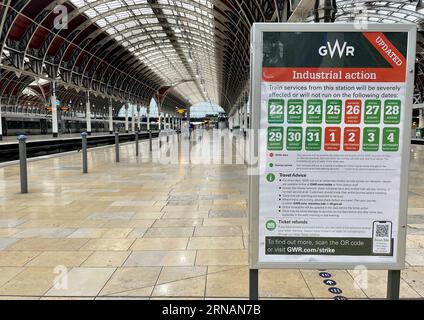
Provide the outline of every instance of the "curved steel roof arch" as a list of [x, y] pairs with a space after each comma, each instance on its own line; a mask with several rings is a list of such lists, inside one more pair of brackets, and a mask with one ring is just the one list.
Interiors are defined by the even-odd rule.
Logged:
[[[90, 35], [90, 37], [91, 35], [94, 41], [95, 37], [100, 33], [99, 31], [94, 34]], [[79, 34], [79, 33], [75, 35], [74, 38], [76, 38]], [[91, 25], [92, 24], [87, 23], [87, 27]], [[83, 28], [85, 31], [86, 26], [84, 26]], [[119, 23], [118, 21], [118, 24], [122, 22], [121, 20]], [[81, 32], [84, 30], [79, 31]], [[131, 20], [130, 18], [129, 21]]]
[[[143, 104], [161, 87], [175, 83], [184, 78], [190, 78], [192, 83], [179, 87], [168, 95], [173, 104], [187, 104], [186, 98], [195, 96], [194, 100], [211, 99], [229, 111], [244, 93], [249, 77], [250, 25], [256, 21], [281, 21], [283, 17], [283, 4], [287, 6], [288, 0], [148, 0], [144, 1], [116, 0], [112, 1], [60, 0], [55, 1], [43, 0], [43, 5], [36, 7], [36, 0], [12, 0], [12, 14], [1, 36], [14, 34], [15, 40], [21, 42], [6, 57], [2, 46], [1, 58], [7, 59], [5, 70], [47, 78], [58, 75], [58, 88], [64, 86], [79, 91], [87, 91], [121, 101], [132, 101]], [[59, 28], [50, 31], [56, 5], [65, 5], [69, 11], [68, 18], [69, 31]], [[132, 32], [137, 28], [144, 28], [139, 32]], [[150, 42], [142, 38], [150, 35]], [[17, 65], [12, 59], [21, 60]], [[111, 27], [117, 30], [109, 32]], [[175, 32], [178, 27], [182, 32]], [[94, 6], [99, 12], [93, 11]]]
[[[140, 18], [147, 20], [151, 18], [155, 18], [158, 22], [154, 24], [147, 25], [143, 24], [139, 27], [146, 28], [160, 26], [160, 27], [164, 26], [156, 18], [162, 17], [166, 18], [166, 15], [159, 16], [154, 14], [150, 15], [137, 16], [133, 14], [132, 16], [128, 15], [126, 19], [117, 19], [113, 22], [107, 24], [108, 28], [106, 32], [111, 29], [117, 29], [118, 26], [123, 25], [128, 22], [132, 22]], [[92, 22], [98, 22], [102, 20], [106, 21], [109, 17], [113, 17], [115, 14], [119, 14], [121, 12], [126, 12], [129, 10], [133, 10], [141, 8], [149, 8], [150, 6], [147, 2], [144, 4], [134, 4], [136, 5], [118, 7], [113, 10], [108, 10], [103, 13], [92, 18]], [[199, 18], [204, 18], [205, 15], [183, 8], [184, 9], [179, 8], [180, 11], [185, 11]], [[187, 19], [185, 16], [181, 20], [185, 19], [190, 21], [190, 23], [198, 24], [198, 26], [203, 26], [197, 22], [199, 21]], [[100, 2], [94, 2], [84, 8], [96, 8], [96, 4]], [[162, 9], [166, 6], [163, 4], [152, 6], [153, 7]], [[189, 29], [185, 24], [185, 31], [192, 28], [190, 25]], [[102, 1], [101, 4], [106, 5]], [[84, 11], [83, 9], [78, 11]], [[119, 32], [115, 33], [119, 35]], [[180, 70], [175, 70], [178, 72]], [[186, 75], [182, 76], [185, 77]]]
[[[369, 13], [368, 11], [367, 16], [368, 18], [372, 18], [374, 19], [369, 19], [366, 21], [374, 22], [378, 22], [379, 19], [382, 19], [382, 17], [383, 16], [373, 13]], [[390, 21], [390, 23], [400, 23], [405, 22], [405, 20], [400, 18], [388, 16], [387, 16], [383, 18], [384, 19]], [[341, 15], [336, 15], [336, 18], [338, 22], [342, 22], [340, 21], [347, 22], [351, 22], [351, 18], [347, 15], [339, 14]]]
[[[391, 7], [386, 4], [394, 2], [392, 1], [379, 1], [372, 5], [372, 7], [368, 7], [364, 5], [359, 8], [365, 10], [362, 12], [364, 15], [369, 14], [374, 14], [379, 16], [383, 20], [392, 16], [385, 14], [385, 12], [396, 13], [400, 13], [404, 15], [404, 17], [395, 17], [400, 19], [404, 22], [410, 22], [414, 23], [419, 22], [424, 20], [424, 14], [414, 11], [406, 9], [402, 6], [398, 7]], [[358, 13], [358, 3], [347, 3], [345, 5], [340, 4], [339, 9], [340, 13], [336, 14], [336, 17], [339, 17], [355, 13]], [[405, 5], [409, 5], [412, 3], [402, 3]], [[366, 2], [362, 2], [360, 3], [366, 4]]]
[[[121, 12], [127, 10], [127, 8], [125, 7], [117, 7], [119, 8], [115, 8], [112, 12], [110, 11], [108, 11], [104, 13], [99, 16], [99, 14], [95, 19], [95, 21], [99, 21], [108, 17], [113, 16], [114, 13]], [[132, 19], [132, 17], [127, 17], [126, 19], [122, 20], [122, 19], [114, 23], [117, 25], [124, 23], [127, 21], [131, 21]], [[96, 4], [100, 2], [95, 2], [93, 6], [91, 3], [89, 7], [95, 7]], [[146, 6], [148, 5], [144, 4], [142, 4], [137, 7], [147, 7]], [[161, 4], [161, 6], [156, 6], [159, 7], [164, 6], [164, 4]], [[185, 18], [180, 16], [180, 17], [182, 20]], [[111, 26], [109, 23], [108, 27], [111, 28]], [[149, 18], [151, 16], [149, 16], [145, 18]], [[134, 6], [130, 6], [133, 7], [134, 7]], [[114, 24], [113, 22], [112, 25]]]
[[[48, 62], [46, 61], [47, 59], [43, 61], [43, 65]], [[73, 43], [71, 44], [75, 46], [75, 44]], [[45, 51], [48, 52], [48, 50]], [[41, 27], [43, 26], [38, 26]], [[57, 69], [59, 69], [58, 67]], [[65, 50], [65, 52], [66, 52], [66, 51]], [[122, 97], [122, 96], [121, 95], [121, 97]]]

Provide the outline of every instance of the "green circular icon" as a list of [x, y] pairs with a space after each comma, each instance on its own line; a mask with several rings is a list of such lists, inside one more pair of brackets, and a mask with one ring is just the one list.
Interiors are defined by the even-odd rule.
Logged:
[[272, 163], [270, 163], [269, 166], [269, 167], [273, 168], [271, 167], [274, 167], [274, 164]]
[[266, 178], [268, 182], [272, 182], [275, 181], [275, 175], [271, 173], [267, 175]]
[[277, 227], [277, 225], [275, 221], [273, 220], [268, 220], [266, 223], [266, 229], [270, 231], [274, 231]]

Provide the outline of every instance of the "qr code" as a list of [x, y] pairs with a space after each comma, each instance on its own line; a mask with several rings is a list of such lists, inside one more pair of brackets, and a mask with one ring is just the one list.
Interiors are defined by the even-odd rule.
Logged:
[[377, 224], [376, 227], [375, 236], [378, 237], [389, 237], [389, 225], [385, 224]]

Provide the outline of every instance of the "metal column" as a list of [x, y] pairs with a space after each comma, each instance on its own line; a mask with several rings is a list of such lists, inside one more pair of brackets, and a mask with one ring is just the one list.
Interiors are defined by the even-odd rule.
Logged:
[[[2, 16], [0, 16], [0, 30], [3, 30], [4, 23], [6, 19], [8, 11], [9, 11], [11, 0], [5, 0], [7, 1], [3, 1], [3, 6], [4, 8], [2, 12]], [[1, 58], [2, 58], [0, 54], [0, 64], [2, 63]]]
[[245, 131], [244, 124], [244, 113], [241, 107], [240, 112], [240, 129], [242, 134], [244, 134], [244, 129]]
[[92, 131], [91, 122], [91, 113], [90, 96], [90, 92], [87, 92], [86, 110], [86, 117], [87, 131], [87, 135], [91, 135], [91, 129]]
[[150, 131], [151, 130], [151, 126], [149, 125], [151, 125], [150, 120], [151, 122], [150, 117], [150, 108], [147, 108], [147, 131]]
[[136, 150], [136, 157], [139, 157], [139, 133], [137, 132], [135, 132], [135, 136]]
[[152, 134], [151, 130], [150, 115], [150, 107], [148, 107], [147, 110], [147, 130], [149, 133], [149, 149], [151, 153], [153, 148], [152, 143]]
[[135, 127], [136, 125], [136, 121], [135, 117], [136, 117], [134, 110], [134, 108], [132, 108], [131, 113], [132, 117], [131, 119], [131, 123], [132, 133], [135, 133], [136, 129]]
[[27, 166], [27, 158], [26, 145], [26, 141], [28, 137], [24, 135], [20, 135], [18, 138], [19, 144], [19, 149], [20, 169], [20, 177], [21, 189], [21, 193], [28, 193], [28, 187]]
[[[169, 114], [165, 114], [165, 129], [168, 130], [170, 129], [170, 116]], [[167, 131], [166, 134], [166, 142], [169, 143], [169, 131]]]
[[52, 93], [51, 97], [52, 117], [52, 131], [53, 137], [58, 137], [58, 117], [57, 108], [56, 89], [56, 85], [55, 81], [52, 81]]
[[249, 127], [248, 120], [248, 104], [245, 105], [244, 116], [244, 135], [246, 139], [247, 136], [247, 132]]
[[129, 108], [127, 104], [125, 107], [125, 132], [128, 133], [129, 131], [129, 124], [128, 120], [129, 121], [128, 117], [129, 117], [128, 113], [129, 109], [128, 111]]
[[137, 132], [141, 132], [141, 119], [140, 106], [137, 106]]
[[109, 130], [110, 134], [113, 134], [113, 129], [114, 131], [113, 124], [113, 110], [112, 99], [110, 99], [109, 110]]
[[191, 116], [191, 112], [190, 105], [187, 109], [187, 119], [189, 134], [189, 141], [191, 138], [191, 133], [190, 126], [191, 118], [190, 120]]
[[160, 111], [158, 114], [158, 130], [161, 131], [161, 125], [162, 119]]

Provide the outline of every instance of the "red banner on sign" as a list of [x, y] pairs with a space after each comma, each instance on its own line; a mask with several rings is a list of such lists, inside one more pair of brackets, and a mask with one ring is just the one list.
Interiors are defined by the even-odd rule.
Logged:
[[406, 78], [405, 68], [276, 68], [270, 67], [268, 68], [263, 68], [263, 81], [268, 82], [405, 82]]

